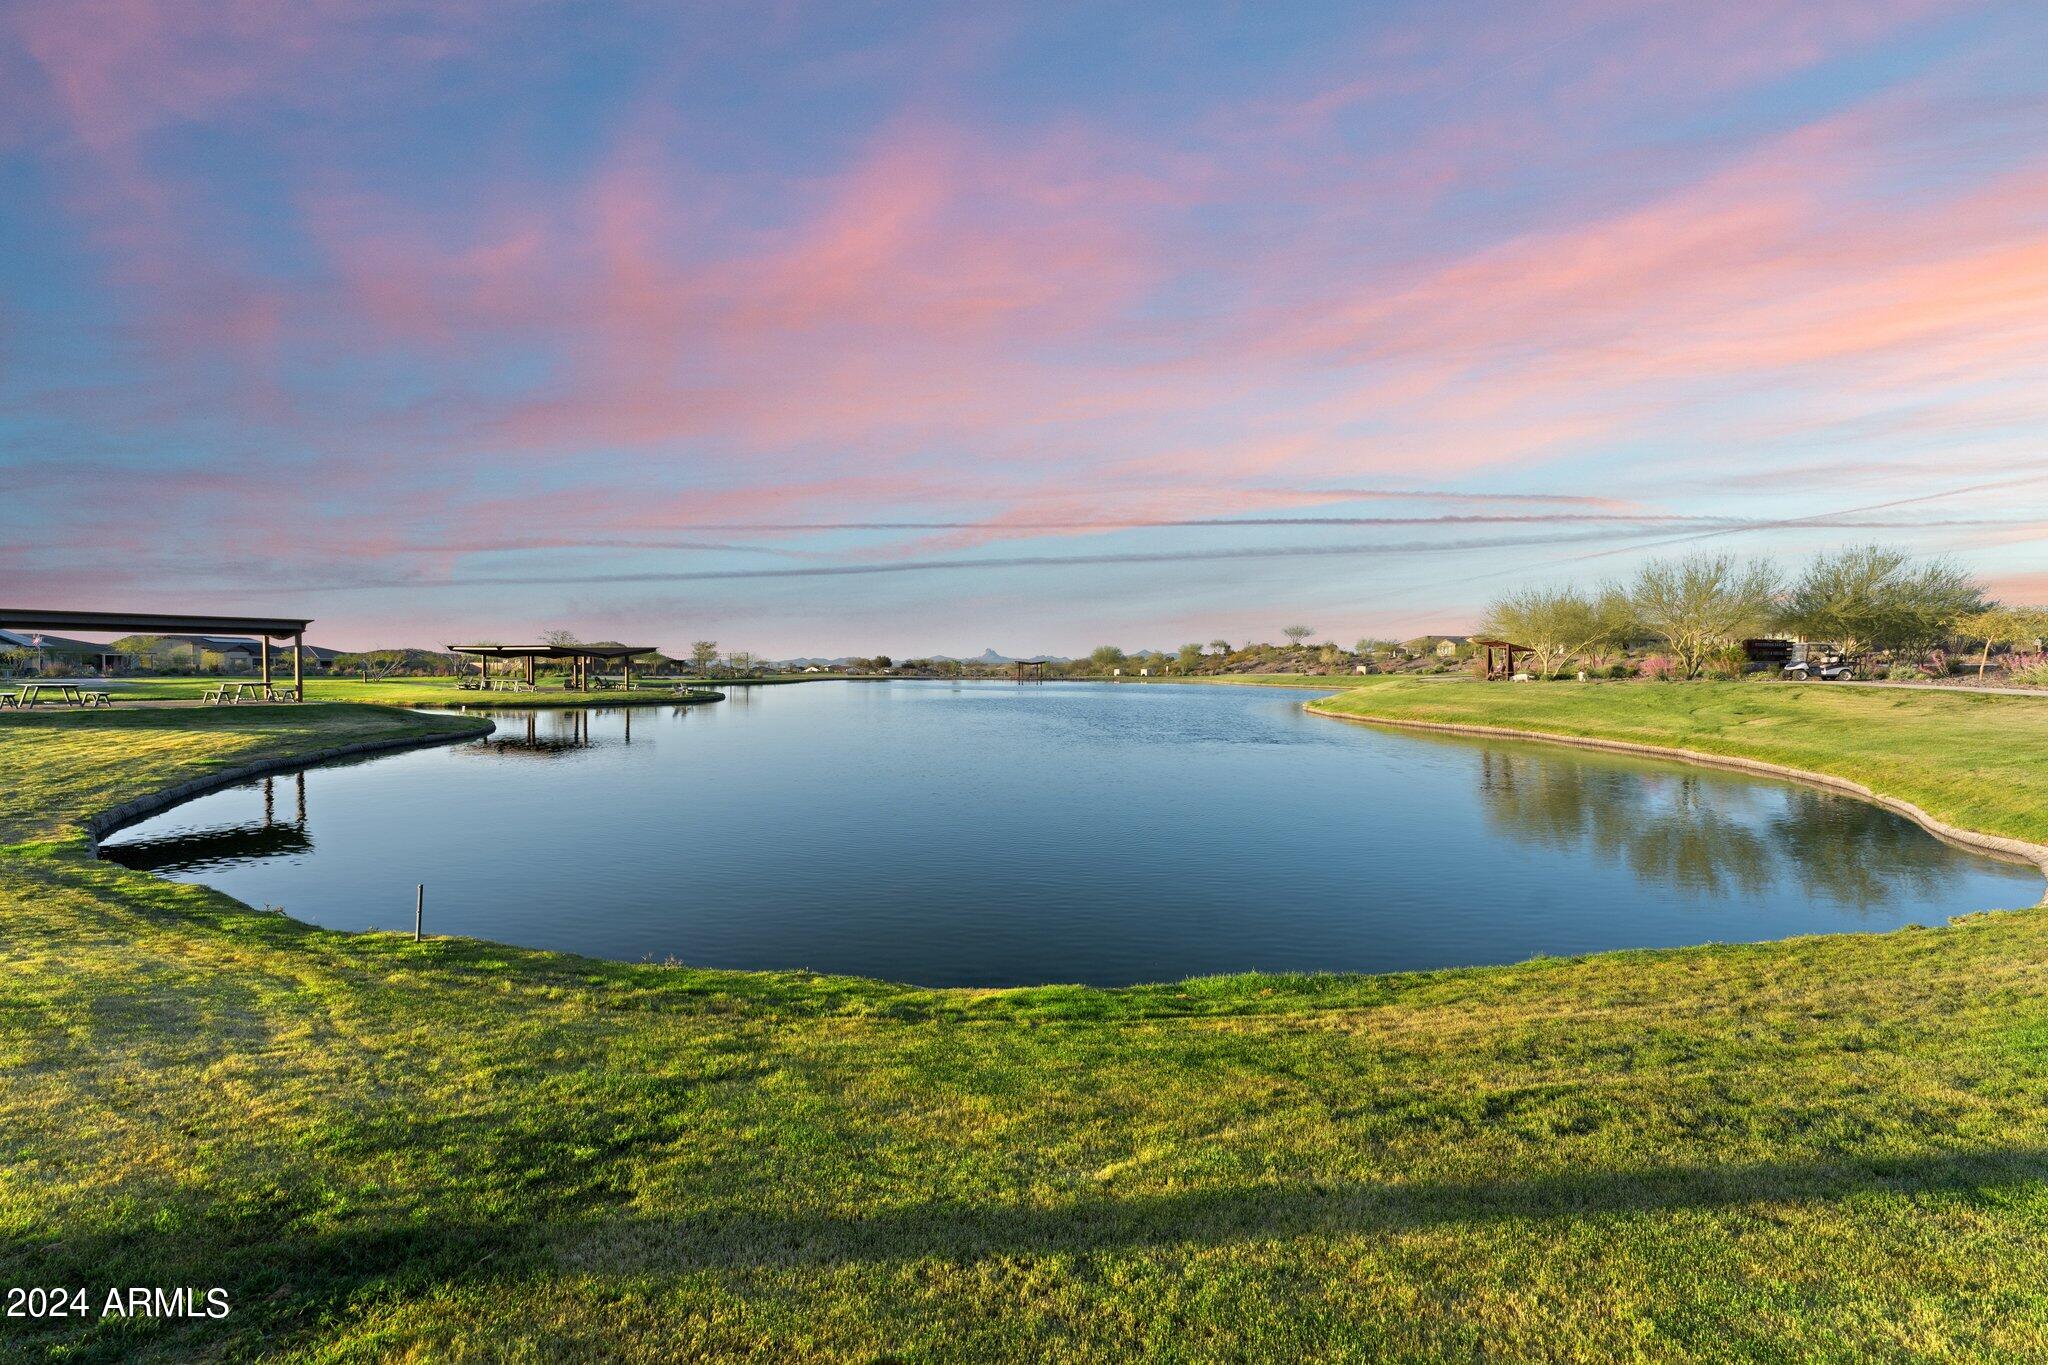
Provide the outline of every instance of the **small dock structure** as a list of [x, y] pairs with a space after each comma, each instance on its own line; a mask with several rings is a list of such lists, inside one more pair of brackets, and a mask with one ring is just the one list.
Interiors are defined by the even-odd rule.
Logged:
[[1474, 638], [1471, 643], [1485, 650], [1485, 676], [1487, 680], [1512, 680], [1516, 675], [1516, 658], [1518, 654], [1526, 656], [1535, 653], [1529, 647], [1504, 640]]

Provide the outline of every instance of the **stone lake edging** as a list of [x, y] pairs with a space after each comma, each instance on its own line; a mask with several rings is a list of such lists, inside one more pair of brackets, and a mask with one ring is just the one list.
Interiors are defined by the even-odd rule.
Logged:
[[469, 728], [435, 734], [404, 736], [340, 746], [302, 755], [244, 764], [214, 772], [130, 800], [86, 819], [84, 826], [93, 856], [97, 856], [99, 840], [114, 831], [200, 795], [255, 778], [312, 767], [346, 757], [426, 747], [481, 738], [495, 731], [495, 724], [485, 720], [481, 729]]
[[[1308, 701], [1303, 708], [1320, 716], [1359, 723], [1481, 737], [1523, 740], [1690, 762], [1699, 765], [1788, 779], [1857, 797], [1910, 819], [1936, 837], [1968, 849], [2030, 864], [2048, 878], [2048, 845], [1971, 830], [1943, 822], [1912, 803], [1882, 794], [1854, 780], [1766, 761], [1635, 742], [1495, 726], [1392, 718], [1337, 712]], [[2044, 887], [2042, 905], [2048, 905], [2048, 887]]]

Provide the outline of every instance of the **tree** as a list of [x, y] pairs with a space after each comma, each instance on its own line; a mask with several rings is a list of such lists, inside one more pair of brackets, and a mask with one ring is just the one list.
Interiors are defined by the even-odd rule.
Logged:
[[716, 664], [718, 657], [717, 641], [707, 640], [698, 640], [691, 643], [690, 658], [693, 669], [700, 675], [708, 673]]
[[1529, 589], [1504, 596], [1491, 604], [1485, 617], [1484, 632], [1528, 649], [1542, 677], [1554, 677], [1570, 659], [1612, 638], [1614, 615], [1612, 605], [1569, 587], [1555, 590]]
[[1992, 650], [1999, 646], [2016, 649], [2048, 637], [2048, 609], [1999, 606], [1995, 605], [1959, 618], [1953, 627], [1959, 639], [1981, 641], [1983, 648], [1980, 657], [1978, 677], [1984, 676]]
[[1820, 555], [1808, 566], [1786, 596], [1778, 621], [1786, 629], [1806, 639], [1832, 642], [1851, 658], [1882, 651], [1897, 653], [1923, 651], [1948, 637], [1963, 618], [1984, 610], [1983, 590], [1963, 569], [1942, 558], [1914, 567], [1911, 554], [1894, 547], [1870, 545]]
[[408, 662], [408, 651], [401, 649], [380, 649], [339, 656], [333, 663], [337, 671], [360, 672], [365, 682], [386, 680], [400, 667]]
[[1182, 672], [1192, 672], [1200, 666], [1203, 658], [1202, 646], [1197, 643], [1188, 643], [1178, 648], [1176, 660]]
[[1112, 645], [1104, 645], [1096, 648], [1090, 653], [1090, 663], [1098, 673], [1107, 672], [1125, 663], [1126, 655], [1119, 647]]
[[1318, 652], [1318, 660], [1325, 669], [1334, 671], [1342, 657], [1342, 651], [1333, 643], [1325, 643]]
[[745, 674], [755, 666], [756, 660], [752, 653], [743, 651], [733, 651], [728, 653], [727, 660], [729, 665], [735, 673]]
[[1227, 640], [1220, 638], [1209, 641], [1209, 648], [1218, 656], [1226, 656], [1231, 652], [1231, 648]]
[[552, 629], [542, 633], [541, 639], [544, 644], [560, 647], [576, 645], [582, 643], [576, 633], [563, 629]]
[[1767, 628], [1776, 609], [1779, 581], [1776, 569], [1765, 560], [1742, 560], [1732, 555], [1702, 553], [1679, 560], [1658, 560], [1644, 566], [1627, 596], [1627, 607], [1644, 631], [1664, 641], [1685, 679], [1697, 678], [1715, 653]]
[[1282, 632], [1298, 649], [1306, 639], [1314, 633], [1314, 628], [1306, 625], [1291, 625], [1283, 628]]

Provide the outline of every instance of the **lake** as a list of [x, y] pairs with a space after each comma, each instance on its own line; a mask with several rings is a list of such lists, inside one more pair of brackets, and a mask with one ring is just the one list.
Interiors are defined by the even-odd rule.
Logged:
[[414, 883], [427, 884], [427, 930], [607, 957], [743, 969], [808, 968], [930, 985], [1119, 984], [1241, 971], [1384, 971], [1517, 961], [1538, 955], [1895, 927], [2040, 900], [2040, 874], [1959, 851], [1879, 807], [1795, 784], [1583, 750], [1378, 730], [1303, 713], [1304, 691], [1168, 684], [835, 683], [731, 689], [727, 703], [694, 707], [498, 713], [491, 739], [317, 768], [208, 794], [108, 838], [106, 856], [337, 929], [411, 929]]

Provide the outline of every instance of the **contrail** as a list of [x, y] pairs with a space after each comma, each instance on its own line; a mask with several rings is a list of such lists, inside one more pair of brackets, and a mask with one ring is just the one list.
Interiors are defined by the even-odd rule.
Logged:
[[1427, 554], [1581, 542], [1610, 534], [1604, 529], [1545, 536], [1362, 545], [1222, 548], [1208, 551], [1138, 552], [1059, 556], [1018, 556], [969, 559], [912, 560], [772, 569], [693, 570], [581, 575], [458, 576], [434, 580], [365, 580], [319, 584], [271, 585], [251, 590], [263, 593], [391, 589], [415, 591], [432, 587], [585, 585], [857, 576], [1013, 568], [1048, 568], [1211, 561]]
[[[1620, 554], [1694, 542], [1725, 535], [1776, 529], [1824, 528], [1831, 529], [1870, 529], [1872, 524], [1844, 520], [1850, 517], [1974, 493], [2048, 482], [2048, 473], [2036, 473], [2015, 478], [1968, 485], [1806, 517], [1751, 522], [1738, 526], [1701, 531], [1695, 534], [1629, 544], [1580, 555], [1554, 557], [1537, 564], [1443, 580], [1436, 586], [1453, 587], [1519, 574], [1526, 575], [1535, 569], [1589, 561]], [[1422, 618], [1410, 616], [1401, 619], [1404, 626]], [[1924, 522], [1916, 525], [1939, 526], [1952, 523]]]
[[[1353, 557], [1399, 557], [1577, 543], [1610, 537], [1612, 531], [1605, 526], [1554, 535], [1389, 543], [1217, 548], [1202, 550], [910, 560], [768, 569], [710, 569], [574, 575], [552, 574], [458, 576], [428, 581], [364, 580], [342, 583], [265, 586], [260, 592], [405, 589], [480, 586], [529, 586], [619, 584], [837, 577], [1027, 568], [1097, 567], [1115, 565]], [[1798, 527], [1859, 528], [1869, 525], [1841, 520], [1866, 509], [1849, 509], [1841, 514], [1747, 523], [1650, 543], [1656, 545], [1747, 531]], [[1960, 489], [1879, 506], [1900, 505], [1973, 490]], [[1619, 551], [1609, 550], [1545, 563], [1573, 562]]]

